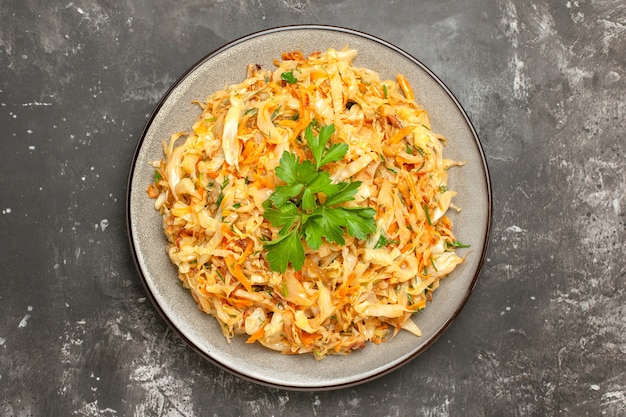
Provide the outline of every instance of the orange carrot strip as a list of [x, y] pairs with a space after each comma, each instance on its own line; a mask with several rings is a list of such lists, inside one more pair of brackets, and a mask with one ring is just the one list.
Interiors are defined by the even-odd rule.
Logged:
[[413, 243], [411, 242], [409, 243], [408, 243], [402, 248], [400, 250], [401, 253], [405, 253], [413, 247]]
[[402, 128], [398, 130], [388, 139], [387, 138], [387, 143], [389, 143], [393, 144], [398, 143], [405, 137], [415, 129], [415, 127], [410, 125]]
[[233, 234], [228, 225], [224, 223], [222, 223], [221, 226], [221, 231], [223, 235], [227, 238], [232, 238], [233, 236]]
[[249, 140], [244, 143], [243, 149], [241, 154], [241, 158], [245, 160], [250, 154], [254, 152], [254, 151], [257, 147], [255, 142], [253, 140]]
[[233, 255], [228, 255], [225, 259], [228, 268], [230, 272], [244, 287], [248, 292], [252, 292], [252, 285], [251, 283], [243, 271], [240, 264], [236, 263], [235, 259]]
[[340, 300], [346, 297], [350, 292], [350, 288], [349, 288], [352, 281], [356, 278], [356, 274], [354, 273], [350, 273], [352, 274], [349, 274], [347, 279], [343, 282], [339, 288], [333, 292], [333, 294], [336, 298]]
[[263, 152], [264, 147], [263, 147], [258, 146], [253, 152], [248, 155], [242, 160], [240, 160], [240, 165], [249, 165], [257, 161], [259, 157]]
[[238, 307], [249, 307], [255, 304], [252, 300], [250, 300], [234, 298], [228, 298], [228, 302], [232, 305]]
[[397, 76], [397, 80], [399, 85], [405, 96], [408, 100], [413, 101], [415, 98], [413, 90], [409, 82], [402, 74], [398, 74]]
[[275, 123], [281, 126], [287, 126], [285, 127], [295, 128], [298, 124], [298, 122], [294, 120], [286, 119], [283, 119], [279, 120]]
[[420, 299], [420, 300], [414, 303], [407, 306], [408, 309], [413, 310], [418, 310], [424, 308], [426, 305], [426, 299]]
[[325, 71], [317, 70], [313, 70], [315, 71], [311, 71], [309, 75], [311, 80], [313, 80], [321, 78], [327, 79], [328, 77], [328, 73]]
[[264, 326], [261, 326], [256, 332], [249, 337], [246, 341], [247, 344], [253, 343], [258, 340], [262, 337], [264, 336]]
[[237, 262], [241, 265], [251, 253], [252, 254], [254, 250], [254, 244], [252, 240], [248, 239], [246, 247], [244, 251]]
[[322, 338], [322, 334], [316, 332], [311, 334], [306, 332], [307, 331], [302, 331], [301, 334], [301, 339], [304, 345], [310, 345], [314, 344], [316, 340], [318, 340]]
[[273, 175], [260, 175], [256, 173], [252, 173], [252, 178], [255, 183], [259, 182], [258, 183], [268, 188], [275, 188], [275, 184]]

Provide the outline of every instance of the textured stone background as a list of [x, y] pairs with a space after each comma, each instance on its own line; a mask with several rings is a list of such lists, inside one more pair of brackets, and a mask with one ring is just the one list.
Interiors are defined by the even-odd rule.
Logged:
[[[626, 416], [626, 321], [625, 232], [626, 4], [621, 0], [571, 1], [376, 1], [253, 0], [171, 2], [160, 0], [85, 1], [4, 0], [0, 2], [0, 366], [0, 414], [7, 416], [403, 416], [547, 416]], [[451, 89], [470, 115], [483, 143], [492, 175], [494, 198], [493, 232], [487, 261], [471, 300], [451, 328], [424, 354], [388, 376], [354, 388], [328, 392], [291, 392], [258, 386], [232, 376], [200, 358], [169, 330], [147, 299], [131, 257], [125, 233], [125, 188], [131, 157], [149, 113], [166, 90], [192, 64], [227, 41], [264, 28], [297, 23], [322, 23], [362, 30], [395, 44], [427, 64]]]

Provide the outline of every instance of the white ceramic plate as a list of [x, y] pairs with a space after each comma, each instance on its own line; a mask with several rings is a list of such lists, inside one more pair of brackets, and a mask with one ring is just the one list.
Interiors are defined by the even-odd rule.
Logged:
[[[252, 34], [232, 42], [209, 55], [191, 68], [175, 83], [155, 109], [139, 142], [130, 172], [127, 201], [127, 220], [130, 243], [142, 280], [155, 307], [171, 327], [196, 351], [214, 363], [239, 376], [262, 384], [294, 390], [319, 390], [346, 387], [374, 379], [406, 364], [434, 342], [458, 315], [474, 287], [485, 256], [491, 221], [491, 190], [486, 162], [479, 140], [465, 112], [449, 90], [432, 72], [416, 59], [385, 41], [356, 31], [333, 27], [308, 25], [283, 27]], [[421, 338], [402, 331], [393, 339], [380, 345], [369, 344], [365, 349], [346, 356], [332, 356], [318, 362], [310, 355], [282, 355], [256, 344], [245, 344], [245, 337], [237, 337], [229, 343], [224, 338], [215, 319], [199, 311], [190, 294], [179, 286], [175, 267], [170, 263], [165, 250], [166, 242], [162, 229], [162, 221], [145, 191], [155, 172], [149, 163], [162, 158], [161, 141], [168, 139], [172, 133], [190, 128], [200, 112], [191, 100], [204, 100], [212, 93], [228, 84], [241, 82], [245, 77], [247, 63], [255, 63], [273, 69], [273, 60], [286, 51], [299, 50], [306, 54], [331, 48], [340, 49], [346, 46], [359, 50], [353, 65], [373, 69], [384, 78], [394, 79], [398, 72], [404, 74], [412, 84], [418, 101], [429, 112], [433, 130], [446, 136], [449, 144], [445, 150], [446, 158], [469, 161], [465, 167], [451, 170], [449, 178], [450, 188], [459, 191], [454, 203], [463, 208], [462, 212], [450, 214], [458, 240], [471, 245], [471, 249], [463, 249], [461, 253], [468, 254], [466, 261], [442, 282], [431, 303], [413, 318], [424, 333]]]

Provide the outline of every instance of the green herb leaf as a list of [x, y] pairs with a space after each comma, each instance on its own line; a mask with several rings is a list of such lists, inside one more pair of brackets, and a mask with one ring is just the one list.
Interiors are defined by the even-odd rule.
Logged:
[[274, 193], [270, 197], [271, 201], [277, 206], [280, 206], [284, 204], [290, 199], [300, 194], [304, 188], [304, 184], [295, 184], [293, 185], [281, 186], [277, 186]]
[[218, 269], [215, 269], [216, 273], [222, 282], [225, 283], [225, 281], [224, 277], [220, 272]]
[[314, 179], [307, 185], [307, 189], [314, 193], [318, 193], [322, 192], [328, 195], [336, 194], [339, 190], [339, 184], [332, 183], [328, 172], [324, 171], [320, 171]]
[[217, 207], [220, 207], [224, 197], [223, 191], [225, 187], [229, 184], [229, 177], [225, 176], [222, 183], [220, 192], [216, 201], [216, 202]]
[[344, 143], [338, 143], [331, 146], [326, 153], [322, 159], [320, 163], [320, 167], [321, 167], [327, 164], [341, 160], [347, 153], [349, 149], [348, 145]]
[[312, 125], [309, 125], [305, 130], [305, 137], [307, 144], [313, 155], [313, 157], [316, 162], [318, 169], [319, 165], [317, 161], [321, 161], [325, 147], [326, 143], [324, 142], [322, 143], [323, 138], [314, 135]]
[[315, 167], [310, 161], [306, 160], [300, 163], [296, 155], [289, 152], [284, 152], [281, 157], [280, 164], [275, 171], [278, 178], [279, 178], [288, 184], [308, 184], [314, 179], [317, 174], [317, 171]]
[[328, 172], [324, 171], [320, 171], [317, 175], [306, 187], [302, 195], [302, 208], [307, 212], [313, 211], [317, 205], [317, 193], [324, 193], [328, 195], [338, 192], [338, 185], [333, 183], [330, 179]]
[[285, 72], [281, 73], [281, 79], [289, 84], [293, 84], [297, 82], [299, 80], [294, 76], [293, 71]]
[[348, 145], [344, 143], [333, 144], [328, 150], [326, 147], [328, 141], [335, 131], [335, 126], [332, 124], [323, 126], [319, 129], [319, 133], [316, 137], [313, 132], [313, 128], [310, 124], [305, 130], [305, 137], [307, 144], [313, 155], [316, 164], [315, 165], [318, 170], [325, 165], [342, 159], [349, 149]]
[[297, 229], [295, 229], [281, 237], [264, 245], [268, 251], [266, 257], [270, 267], [274, 271], [284, 273], [290, 263], [294, 270], [300, 270], [304, 264], [305, 254], [300, 235]]
[[258, 111], [258, 109], [256, 107], [252, 107], [244, 112], [244, 116], [251, 115], [249, 116], [256, 115]]
[[344, 219], [339, 211], [339, 210], [330, 209], [325, 206], [321, 206], [316, 209], [315, 214], [319, 216], [319, 220], [318, 221], [323, 231], [323, 235], [326, 240], [331, 243], [337, 243], [341, 245], [345, 245], [345, 241], [343, 237], [344, 231], [342, 226], [345, 226]]
[[340, 208], [338, 209], [345, 217], [346, 229], [349, 235], [361, 240], [366, 239], [368, 235], [376, 231], [376, 225], [374, 217], [376, 215], [376, 211], [371, 208]]
[[438, 270], [435, 264], [433, 257], [431, 255], [430, 260], [431, 264], [433, 268], [436, 271], [434, 272], [438, 272]]
[[328, 195], [326, 200], [324, 204], [326, 206], [334, 206], [346, 202], [351, 201], [355, 198], [353, 198], [361, 184], [361, 181], [356, 181], [354, 182], [344, 182], [337, 184], [339, 188], [337, 192], [331, 195]]
[[396, 244], [400, 243], [400, 240], [391, 240], [387, 239], [387, 237], [381, 234], [375, 246], [374, 245], [374, 249], [379, 249], [391, 244]]
[[303, 230], [306, 242], [309, 247], [315, 250], [319, 249], [322, 243], [322, 239], [324, 236], [324, 231], [322, 226], [319, 221], [321, 217], [315, 216], [310, 218], [303, 224]]
[[427, 221], [428, 224], [431, 225], [432, 225], [431, 218], [429, 212], [428, 207], [426, 204], [423, 206]]
[[282, 227], [282, 228], [278, 235], [284, 235], [289, 232], [300, 218], [298, 209], [293, 203], [289, 202], [277, 208], [270, 208], [266, 209], [263, 216], [275, 227]]
[[453, 241], [455, 242], [446, 242], [446, 246], [449, 248], [468, 248], [472, 246], [468, 244], [464, 244], [458, 241]]
[[[286, 183], [276, 187], [272, 195], [262, 204], [265, 210], [263, 216], [275, 227], [281, 227], [277, 238], [263, 245], [267, 251], [266, 258], [272, 270], [283, 273], [289, 265], [296, 270], [301, 269], [304, 263], [304, 253], [303, 238], [309, 247], [315, 250], [321, 246], [323, 239], [332, 243], [345, 244], [344, 233], [359, 239], [364, 239], [376, 230], [375, 216], [376, 212], [373, 208], [359, 207], [343, 207], [342, 204], [353, 200], [361, 181], [333, 183], [328, 172], [321, 169], [325, 164], [342, 159], [349, 147], [343, 143], [326, 146], [335, 129], [334, 125], [320, 126], [317, 137], [312, 129], [317, 128], [317, 123], [312, 122], [306, 129], [304, 134], [307, 144], [313, 155], [315, 164], [308, 160], [300, 161], [294, 153], [285, 152], [281, 157], [279, 165], [275, 171], [278, 178]], [[319, 198], [320, 193], [325, 195], [323, 205]]]
[[272, 112], [271, 119], [273, 122], [280, 113], [281, 109], [281, 107], [280, 105], [276, 107], [276, 109]]

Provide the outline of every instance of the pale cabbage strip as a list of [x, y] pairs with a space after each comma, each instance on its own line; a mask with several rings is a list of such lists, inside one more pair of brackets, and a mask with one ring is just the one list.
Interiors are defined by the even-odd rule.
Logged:
[[[447, 188], [447, 169], [460, 164], [443, 158], [444, 138], [431, 130], [427, 112], [414, 102], [414, 93], [405, 77], [398, 75], [396, 80], [381, 80], [376, 72], [352, 66], [356, 50], [330, 50], [305, 57], [299, 52], [285, 53], [272, 72], [250, 64], [245, 81], [212, 94], [205, 102], [197, 102], [203, 111], [189, 132], [176, 133], [164, 147], [164, 160], [154, 162], [156, 180], [147, 189], [162, 217], [169, 257], [178, 269], [179, 278], [202, 310], [216, 318], [229, 341], [235, 334], [247, 334], [249, 343], [255, 342], [287, 354], [313, 352], [317, 358], [362, 348], [369, 341], [379, 344], [404, 329], [418, 336], [422, 334], [410, 317], [424, 307], [441, 280], [464, 260], [455, 253], [455, 239], [446, 213], [456, 192]], [[345, 235], [345, 246], [324, 242], [316, 252], [305, 246], [306, 260], [301, 271], [288, 268], [284, 275], [269, 269], [263, 244], [278, 237], [278, 229], [263, 218], [263, 203], [280, 183], [274, 172], [284, 151], [294, 152], [302, 159], [311, 159], [311, 153], [304, 143], [303, 131], [312, 122], [337, 128], [330, 142], [345, 142], [350, 148], [343, 160], [326, 166], [333, 181], [362, 181], [353, 205], [375, 208], [377, 231], [364, 242]]]

